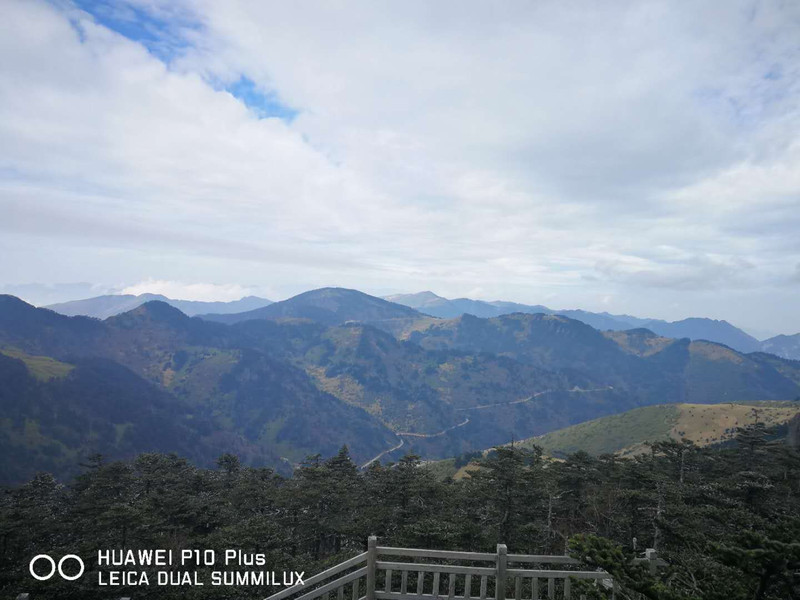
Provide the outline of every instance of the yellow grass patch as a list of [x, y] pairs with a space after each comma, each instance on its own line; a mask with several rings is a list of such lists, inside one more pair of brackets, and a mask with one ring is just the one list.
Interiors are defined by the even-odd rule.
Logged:
[[66, 377], [75, 367], [73, 365], [59, 361], [50, 357], [42, 356], [30, 355], [16, 349], [10, 348], [0, 349], [0, 353], [13, 358], [18, 359], [23, 361], [32, 376], [42, 381], [48, 381], [54, 379]]
[[800, 411], [800, 407], [789, 405], [771, 406], [767, 405], [727, 404], [708, 405], [704, 404], [677, 404], [679, 412], [678, 419], [670, 432], [670, 437], [677, 440], [685, 438], [699, 445], [708, 445], [732, 438], [737, 427], [753, 424], [757, 421], [769, 426], [785, 423]]

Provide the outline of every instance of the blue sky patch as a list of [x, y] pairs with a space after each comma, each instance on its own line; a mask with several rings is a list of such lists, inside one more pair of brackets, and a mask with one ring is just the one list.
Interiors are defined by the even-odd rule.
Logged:
[[190, 44], [185, 37], [186, 30], [198, 30], [200, 25], [177, 13], [162, 16], [157, 15], [125, 2], [117, 0], [73, 0], [77, 7], [93, 16], [97, 23], [131, 40], [141, 44], [153, 55], [168, 64], [175, 58], [181, 55]]
[[[75, 6], [88, 13], [101, 25], [143, 46], [154, 56], [166, 64], [183, 54], [190, 44], [185, 34], [189, 31], [198, 31], [201, 27], [200, 23], [191, 21], [187, 15], [177, 12], [155, 14], [132, 4], [119, 0], [73, 0]], [[263, 93], [249, 77], [243, 76], [232, 84], [222, 85], [211, 83], [217, 89], [224, 89], [242, 102], [259, 118], [278, 118], [289, 123], [297, 116], [298, 111], [282, 102], [276, 93]]]
[[783, 76], [782, 69], [781, 65], [775, 65], [764, 75], [764, 79], [776, 81], [780, 80]]
[[260, 118], [279, 118], [287, 122], [291, 122], [298, 114], [298, 111], [287, 105], [281, 102], [277, 95], [273, 93], [264, 94], [258, 88], [252, 80], [242, 75], [239, 80], [225, 88], [228, 92], [241, 101]]

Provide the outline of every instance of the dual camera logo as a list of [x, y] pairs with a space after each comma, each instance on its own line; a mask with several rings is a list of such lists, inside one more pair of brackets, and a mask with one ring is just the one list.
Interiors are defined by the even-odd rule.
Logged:
[[[65, 555], [56, 563], [54, 559], [48, 555], [41, 554], [34, 557], [29, 564], [29, 570], [31, 575], [36, 579], [40, 581], [46, 581], [53, 577], [57, 570], [62, 578], [68, 581], [73, 581], [78, 579], [83, 575], [85, 567], [84, 563], [79, 556], [72, 554]], [[64, 572], [63, 568], [64, 562], [70, 559], [76, 561], [79, 567], [79, 572], [75, 575], [69, 575]], [[50, 564], [50, 569], [49, 573], [43, 575], [37, 573], [34, 567], [38, 561], [43, 561]]]

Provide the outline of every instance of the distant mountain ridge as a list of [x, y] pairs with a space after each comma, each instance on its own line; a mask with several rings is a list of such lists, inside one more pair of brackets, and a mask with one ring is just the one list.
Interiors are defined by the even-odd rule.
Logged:
[[694, 340], [706, 340], [724, 344], [738, 351], [747, 353], [761, 350], [761, 342], [738, 328], [723, 320], [716, 320], [705, 318], [688, 318], [680, 321], [670, 322], [659, 320], [649, 320], [640, 326], [646, 328], [663, 337], [678, 338], [688, 338]]
[[776, 355], [782, 358], [796, 360], [800, 360], [800, 333], [792, 335], [780, 335], [764, 340], [761, 344], [761, 351]]
[[255, 319], [308, 319], [328, 325], [338, 325], [351, 321], [366, 323], [403, 319], [416, 319], [424, 315], [409, 307], [366, 294], [357, 290], [333, 287], [328, 287], [305, 292], [283, 301], [276, 302], [264, 307], [241, 313], [224, 315], [216, 314], [205, 314], [199, 316], [206, 320], [230, 324]]
[[769, 346], [783, 352], [782, 357], [800, 359], [800, 333], [793, 344], [774, 338], [763, 343], [726, 321], [703, 318], [689, 318], [674, 322], [606, 313], [596, 313], [580, 310], [555, 310], [542, 305], [530, 305], [500, 301], [489, 302], [464, 298], [450, 300], [428, 291], [413, 294], [401, 294], [384, 297], [388, 300], [411, 307], [423, 313], [440, 318], [453, 318], [468, 314], [483, 318], [496, 317], [517, 312], [535, 314], [562, 315], [585, 323], [597, 329], [618, 331], [636, 328], [645, 328], [661, 336], [679, 339], [684, 337], [693, 340], [706, 340], [727, 345], [741, 352], [770, 351]]
[[508, 357], [523, 363], [551, 370], [584, 373], [596, 382], [622, 389], [642, 404], [656, 404], [677, 399], [683, 402], [716, 402], [727, 400], [791, 399], [796, 397], [800, 380], [800, 366], [760, 353], [745, 355], [719, 344], [700, 340], [662, 338], [645, 329], [604, 333], [576, 320], [560, 315], [514, 313], [488, 319], [482, 319], [469, 315], [432, 324], [427, 328], [410, 332], [407, 339], [429, 350], [456, 350], [474, 353], [485, 352]]
[[[386, 296], [381, 299], [347, 288], [324, 288], [303, 293], [277, 303], [254, 295], [228, 302], [208, 302], [171, 299], [159, 294], [123, 295], [107, 295], [44, 306], [66, 316], [88, 316], [103, 319], [126, 312], [152, 300], [166, 302], [188, 315], [228, 324], [253, 319], [306, 318], [332, 325], [351, 320], [376, 323], [386, 321], [382, 327], [395, 333], [402, 329], [401, 320], [418, 318], [421, 314], [449, 320], [468, 313], [481, 318], [490, 318], [517, 312], [532, 314], [559, 314], [585, 323], [597, 329], [619, 331], [636, 328], [646, 328], [663, 337], [701, 339], [724, 344], [744, 353], [760, 351], [773, 353], [784, 358], [800, 360], [800, 333], [792, 336], [779, 335], [762, 342], [726, 321], [695, 317], [673, 322], [604, 312], [598, 313], [577, 309], [559, 310], [542, 305], [532, 305], [503, 301], [485, 301], [466, 298], [448, 299], [429, 291]], [[378, 299], [393, 303], [395, 307], [379, 306]], [[397, 305], [411, 309], [415, 312], [403, 312]], [[374, 318], [365, 318], [370, 309]]]
[[222, 314], [237, 313], [252, 310], [269, 305], [272, 301], [254, 296], [247, 296], [237, 300], [228, 302], [216, 301], [196, 301], [172, 299], [162, 295], [145, 293], [138, 295], [105, 295], [81, 300], [77, 300], [49, 305], [44, 307], [67, 316], [88, 316], [103, 319], [132, 310], [149, 301], [161, 301], [177, 308], [190, 317], [205, 313], [215, 313]]

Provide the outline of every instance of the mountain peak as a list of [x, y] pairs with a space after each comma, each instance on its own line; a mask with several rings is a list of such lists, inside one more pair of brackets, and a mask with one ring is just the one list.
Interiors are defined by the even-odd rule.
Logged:
[[16, 308], [17, 309], [25, 309], [25, 307], [32, 309], [36, 308], [32, 305], [15, 296], [7, 294], [0, 294], [0, 307], [4, 309]]
[[449, 300], [428, 290], [415, 293], [401, 294], [396, 294], [384, 297], [385, 300], [404, 304], [408, 306], [413, 306], [415, 304], [423, 305], [432, 302], [446, 302]]
[[183, 312], [164, 301], [160, 300], [149, 300], [130, 312], [149, 315], [158, 318], [173, 318], [177, 317], [184, 318], [188, 318]]
[[54, 313], [46, 309], [40, 309], [26, 302], [15, 296], [3, 294], [0, 297], [0, 322], [7, 322], [12, 323], [18, 321], [40, 320], [58, 316]]
[[157, 300], [150, 300], [131, 310], [116, 316], [110, 317], [107, 321], [117, 324], [126, 325], [131, 325], [135, 323], [149, 322], [173, 325], [181, 325], [190, 320], [190, 318], [178, 309], [163, 301]]
[[205, 319], [231, 323], [255, 319], [307, 319], [329, 325], [338, 325], [350, 321], [355, 321], [368, 323], [396, 319], [419, 318], [420, 313], [409, 307], [366, 294], [357, 290], [335, 287], [326, 287], [305, 292], [291, 298], [255, 310], [229, 315], [204, 315]]
[[691, 317], [678, 321], [670, 322], [653, 320], [642, 325], [661, 336], [678, 339], [687, 338], [694, 340], [707, 340], [726, 345], [741, 352], [753, 352], [761, 349], [761, 343], [753, 337], [724, 320], [720, 320], [698, 317]]
[[102, 326], [100, 322], [95, 319], [84, 317], [67, 317], [46, 308], [38, 308], [12, 295], [0, 295], [0, 328], [7, 332], [27, 336], [36, 335], [44, 329], [48, 330], [48, 335], [57, 333], [62, 334], [66, 331], [73, 333], [93, 331]]

